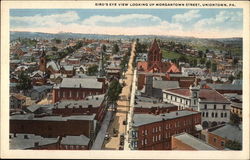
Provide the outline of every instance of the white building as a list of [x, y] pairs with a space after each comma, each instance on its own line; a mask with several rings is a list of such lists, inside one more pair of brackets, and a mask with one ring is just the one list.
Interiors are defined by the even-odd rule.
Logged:
[[218, 124], [225, 123], [230, 121], [230, 114], [231, 102], [222, 95], [215, 90], [208, 88], [199, 88], [201, 87], [197, 85], [193, 85], [189, 87], [191, 88], [179, 88], [164, 90], [163, 93], [163, 101], [169, 103], [176, 105], [177, 105], [179, 110], [187, 108], [191, 108], [193, 109], [201, 112], [202, 120], [202, 124], [205, 128], [209, 126], [215, 126]]

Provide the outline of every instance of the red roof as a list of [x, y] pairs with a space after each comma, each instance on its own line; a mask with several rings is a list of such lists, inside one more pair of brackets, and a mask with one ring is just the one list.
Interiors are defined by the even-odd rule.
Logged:
[[170, 73], [179, 73], [180, 71], [178, 67], [177, 67], [173, 62], [169, 68], [168, 68], [167, 72]]
[[[222, 102], [220, 103], [230, 103], [230, 101], [229, 101], [222, 95], [218, 92], [212, 89], [208, 89], [202, 88], [199, 93], [199, 98], [203, 101]], [[171, 92], [175, 94], [181, 95], [186, 97], [190, 97], [191, 94], [189, 89], [187, 88], [179, 88], [175, 89], [170, 89], [166, 91]]]
[[146, 71], [147, 71], [148, 63], [145, 61], [141, 61], [137, 63], [137, 67], [138, 71], [143, 71], [141, 70]]

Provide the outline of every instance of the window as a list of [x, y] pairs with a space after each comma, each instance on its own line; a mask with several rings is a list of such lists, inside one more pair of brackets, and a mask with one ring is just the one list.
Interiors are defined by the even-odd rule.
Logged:
[[224, 117], [227, 117], [227, 113], [224, 113]]
[[212, 117], [214, 117], [214, 113], [212, 111]]
[[137, 141], [134, 141], [134, 147], [137, 148]]
[[155, 133], [155, 129], [154, 127], [152, 132]]
[[156, 143], [158, 140], [158, 136], [156, 136], [155, 139]]
[[217, 139], [215, 137], [214, 140], [215, 144], [217, 141]]
[[142, 135], [144, 135], [144, 130], [142, 130]]
[[156, 126], [156, 132], [158, 132], [158, 128]]
[[70, 90], [69, 95], [69, 97], [72, 97], [72, 92]]
[[161, 126], [159, 126], [159, 131], [161, 131]]
[[222, 142], [221, 140], [221, 146], [224, 146], [225, 145], [223, 140]]
[[147, 130], [145, 130], [145, 135], [147, 135]]
[[181, 104], [182, 103], [182, 99], [180, 99]]
[[145, 146], [147, 143], [147, 139], [145, 139]]
[[63, 90], [63, 99], [65, 96], [65, 92]]
[[168, 129], [168, 124], [166, 124], [166, 129]]
[[207, 105], [205, 103], [204, 108], [205, 109], [207, 109]]
[[171, 99], [172, 101], [172, 97], [171, 95]]
[[144, 140], [142, 140], [142, 145], [144, 145]]
[[214, 109], [216, 109], [216, 105], [214, 105]]
[[219, 114], [215, 113], [215, 117], [219, 116], [217, 115]]
[[60, 99], [60, 91], [58, 91], [58, 96]]
[[223, 117], [223, 113], [221, 113], [221, 117]]
[[78, 99], [79, 95], [78, 90], [76, 93], [76, 96]]
[[205, 116], [205, 112], [203, 112], [202, 115], [203, 118]]
[[194, 100], [194, 105], [196, 105], [196, 100]]
[[177, 97], [175, 97], [175, 101], [177, 102]]
[[161, 139], [161, 135], [159, 135], [159, 142]]
[[188, 105], [188, 100], [186, 100], [186, 105]]
[[153, 138], [153, 144], [155, 140], [155, 139], [154, 135]]
[[225, 110], [226, 109], [226, 105], [223, 105], [223, 110]]
[[208, 117], [208, 112], [206, 112], [206, 117]]

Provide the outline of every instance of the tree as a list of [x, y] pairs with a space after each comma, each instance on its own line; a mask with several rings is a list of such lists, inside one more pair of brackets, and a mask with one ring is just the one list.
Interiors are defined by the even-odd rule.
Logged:
[[181, 55], [178, 60], [180, 61], [178, 62], [188, 62], [188, 57], [187, 59], [186, 55]]
[[216, 63], [212, 63], [212, 72], [216, 72], [217, 70], [217, 64]]
[[211, 61], [210, 60], [206, 62], [206, 67], [207, 69], [211, 68]]
[[240, 124], [241, 120], [241, 118], [235, 113], [231, 113], [230, 118], [230, 123], [237, 126]]
[[113, 46], [112, 50], [112, 54], [117, 54], [118, 51], [119, 53], [119, 46], [115, 43]]
[[118, 80], [114, 79], [115, 80], [112, 80], [109, 86], [108, 93], [107, 92], [108, 101], [112, 102], [110, 103], [115, 103], [119, 98], [119, 94], [121, 93], [122, 89], [122, 87]]
[[209, 49], [206, 49], [205, 53], [209, 53]]
[[19, 75], [18, 77], [19, 81], [18, 79], [17, 89], [22, 90], [27, 90], [32, 88], [31, 80], [29, 76], [26, 72], [22, 71]]
[[200, 64], [205, 64], [206, 60], [205, 58], [201, 58], [200, 60]]
[[107, 48], [105, 44], [104, 45], [103, 43], [102, 48], [105, 53]]
[[199, 50], [201, 51], [198, 51], [198, 54], [200, 58], [202, 58], [204, 54], [203, 51]]
[[53, 51], [58, 51], [58, 48], [54, 46], [50, 49]]
[[231, 82], [236, 78], [232, 75], [231, 74], [228, 78]]
[[241, 150], [242, 148], [242, 146], [239, 142], [235, 141], [227, 140], [229, 141], [226, 141], [225, 147], [230, 149], [233, 150]]
[[96, 75], [96, 74], [98, 71], [98, 65], [94, 65], [89, 67], [88, 66], [87, 75], [91, 76]]

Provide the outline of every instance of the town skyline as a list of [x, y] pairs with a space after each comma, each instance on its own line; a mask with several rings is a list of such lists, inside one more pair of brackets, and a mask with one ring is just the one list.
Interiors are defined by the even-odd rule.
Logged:
[[111, 9], [106, 10], [98, 9], [94, 10], [84, 9], [41, 9], [37, 10], [33, 9], [12, 9], [10, 12], [10, 31], [53, 33], [71, 33], [94, 34], [119, 35], [153, 35], [189, 37], [202, 38], [223, 38], [242, 37], [242, 30], [243, 26], [242, 17], [242, 9], [214, 9], [210, 10], [206, 9], [144, 9], [137, 10], [131, 9]]

